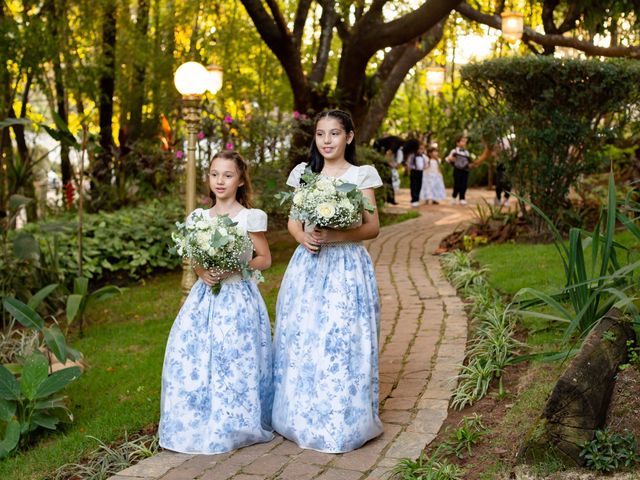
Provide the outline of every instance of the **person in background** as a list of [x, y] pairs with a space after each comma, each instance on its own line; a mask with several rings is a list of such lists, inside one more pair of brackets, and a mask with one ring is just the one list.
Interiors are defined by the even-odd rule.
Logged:
[[445, 159], [454, 167], [453, 176], [454, 181], [451, 204], [456, 205], [456, 197], [459, 197], [459, 204], [466, 205], [467, 203], [465, 196], [468, 185], [468, 179], [471, 166], [470, 152], [466, 149], [467, 139], [463, 134], [456, 138], [455, 147]]
[[441, 163], [437, 146], [433, 145], [427, 149], [427, 158], [423, 175], [422, 187], [420, 193], [420, 199], [426, 201], [427, 204], [430, 200], [433, 204], [437, 204], [442, 200], [446, 199], [446, 193], [442, 174], [440, 170], [440, 163]]
[[411, 204], [412, 207], [419, 207], [419, 196], [422, 185], [422, 178], [425, 160], [424, 144], [420, 144], [417, 140], [410, 140], [405, 143], [403, 149], [406, 166], [409, 170], [410, 180]]

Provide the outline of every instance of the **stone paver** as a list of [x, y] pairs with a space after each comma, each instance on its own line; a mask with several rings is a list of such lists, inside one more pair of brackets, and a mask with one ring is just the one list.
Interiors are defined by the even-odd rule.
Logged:
[[[389, 470], [403, 457], [416, 458], [427, 444], [434, 439], [447, 415], [448, 404], [455, 386], [454, 380], [464, 356], [467, 333], [467, 322], [463, 303], [443, 276], [437, 256], [433, 255], [442, 238], [472, 217], [474, 205], [491, 196], [491, 192], [472, 190], [468, 194], [469, 205], [465, 207], [444, 205], [420, 206], [421, 218], [383, 228], [379, 236], [367, 244], [375, 266], [381, 301], [380, 355], [379, 365], [381, 417], [385, 426], [384, 434], [354, 452], [333, 455], [302, 449], [278, 436], [270, 443], [251, 446], [223, 455], [183, 455], [165, 451], [121, 472], [108, 480], [162, 479], [167, 480], [244, 480], [348, 480], [387, 479]], [[408, 192], [402, 191], [397, 197], [400, 211], [409, 209]]]

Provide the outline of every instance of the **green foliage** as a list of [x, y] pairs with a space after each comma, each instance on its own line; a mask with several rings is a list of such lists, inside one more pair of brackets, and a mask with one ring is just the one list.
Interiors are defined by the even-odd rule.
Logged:
[[[84, 218], [83, 235], [83, 274], [89, 278], [99, 278], [108, 273], [121, 273], [133, 278], [138, 278], [160, 268], [174, 268], [180, 263], [178, 259], [167, 254], [167, 249], [170, 244], [170, 235], [175, 223], [184, 219], [184, 208], [179, 197], [175, 195], [168, 199], [152, 201], [137, 207], [125, 208], [112, 213], [86, 214]], [[42, 274], [41, 269], [47, 268], [52, 276], [68, 284], [69, 289], [73, 289], [72, 282], [78, 269], [76, 249], [77, 243], [77, 225], [75, 220], [65, 221], [63, 217], [59, 221], [28, 224], [23, 230], [37, 238], [40, 248], [39, 260], [28, 263], [32, 278]], [[19, 287], [11, 286], [5, 290], [9, 294]], [[5, 262], [10, 261], [9, 256], [0, 259]], [[23, 278], [15, 273], [16, 280]]]
[[442, 256], [442, 264], [445, 274], [451, 283], [462, 292], [463, 296], [473, 301], [471, 309], [474, 329], [467, 352], [468, 361], [466, 365], [462, 365], [451, 406], [460, 409], [472, 404], [486, 395], [494, 378], [499, 378], [499, 393], [503, 395], [502, 372], [506, 366], [512, 363], [515, 350], [522, 345], [515, 339], [515, 317], [509, 306], [504, 305], [498, 293], [489, 286], [485, 275], [488, 269], [479, 269], [474, 266], [468, 254], [457, 251]]
[[92, 436], [89, 437], [98, 442], [98, 447], [87, 456], [87, 462], [67, 464], [60, 467], [56, 470], [53, 480], [65, 480], [69, 478], [80, 478], [84, 480], [104, 480], [118, 473], [126, 468], [158, 453], [159, 445], [157, 435], [136, 435], [129, 437], [126, 433], [123, 441], [111, 446]]
[[482, 423], [482, 417], [475, 413], [473, 415], [462, 419], [458, 427], [450, 433], [449, 438], [442, 446], [446, 454], [452, 454], [461, 459], [464, 458], [464, 452], [471, 454], [472, 447], [477, 443], [482, 436], [486, 434], [488, 430]]
[[640, 457], [636, 439], [632, 432], [628, 432], [621, 434], [605, 429], [605, 430], [596, 430], [594, 439], [589, 442], [585, 442], [579, 456], [584, 458], [586, 466], [591, 469], [601, 472], [611, 472], [623, 468], [630, 468], [640, 461]]
[[60, 422], [70, 423], [74, 418], [65, 404], [65, 396], [55, 395], [66, 386], [80, 376], [81, 372], [78, 367], [72, 367], [57, 371], [49, 375], [49, 366], [47, 360], [42, 353], [35, 351], [22, 362], [21, 376], [18, 380], [5, 366], [0, 365], [0, 431], [4, 431], [4, 437], [0, 443], [0, 458], [6, 457], [16, 449], [19, 443], [25, 444], [39, 428], [55, 430]]
[[[35, 309], [38, 305], [38, 302], [32, 301], [29, 305], [25, 304], [19, 300], [11, 297], [5, 297], [2, 301], [3, 307], [11, 316], [15, 320], [28, 329], [38, 332], [42, 335], [42, 341], [61, 363], [65, 363], [67, 359], [78, 360], [82, 355], [67, 345], [64, 335], [58, 326], [54, 324], [47, 326], [43, 319]], [[40, 295], [42, 301], [45, 297], [41, 295], [42, 291], [52, 290], [47, 286], [33, 297]], [[6, 357], [6, 351], [2, 353]], [[7, 330], [11, 331], [11, 327]]]
[[640, 347], [635, 344], [637, 343], [633, 340], [629, 340], [626, 342], [627, 348], [627, 363], [620, 365], [619, 370], [625, 370], [631, 366], [635, 367], [640, 372]]
[[391, 169], [384, 155], [371, 148], [364, 146], [358, 146], [357, 151], [357, 160], [359, 165], [373, 165], [378, 172], [383, 182], [383, 186], [375, 190], [376, 201], [378, 212], [381, 212], [384, 206], [389, 194], [392, 189], [391, 182]]
[[75, 277], [73, 284], [73, 292], [67, 297], [66, 308], [66, 325], [67, 329], [78, 317], [80, 320], [80, 328], [82, 329], [85, 311], [90, 304], [94, 302], [106, 299], [122, 292], [120, 288], [112, 285], [108, 285], [100, 288], [92, 292], [89, 291], [89, 279], [85, 277]]
[[285, 160], [256, 164], [252, 165], [251, 172], [252, 185], [256, 193], [254, 201], [256, 207], [262, 209], [267, 213], [269, 220], [269, 230], [273, 230], [275, 225], [275, 227], [286, 228], [286, 224], [288, 217], [289, 209], [276, 198], [276, 194], [284, 190], [289, 172], [288, 164]]
[[599, 151], [607, 140], [621, 136], [623, 126], [640, 98], [640, 65], [632, 61], [565, 60], [543, 55], [522, 57], [502, 58], [465, 66], [461, 73], [468, 86], [479, 98], [487, 119], [484, 128], [484, 135], [489, 143], [511, 134], [515, 135], [510, 142], [513, 148], [505, 150], [503, 158], [515, 190], [538, 206], [548, 216], [556, 220], [561, 207], [566, 207], [569, 189], [583, 173], [593, 170]]
[[440, 452], [436, 451], [432, 456], [428, 456], [425, 452], [422, 452], [417, 460], [403, 459], [398, 462], [390, 471], [391, 475], [389, 478], [395, 480], [461, 480], [463, 477], [463, 472], [457, 465], [448, 463], [446, 459], [441, 458]]
[[[563, 340], [566, 344], [575, 334], [580, 338], [584, 337], [612, 306], [627, 310], [636, 323], [640, 322], [640, 314], [632, 296], [638, 293], [634, 272], [640, 267], [640, 260], [626, 263], [620, 260], [621, 253], [630, 250], [614, 240], [616, 220], [624, 224], [628, 231], [640, 241], [640, 231], [635, 222], [618, 210], [613, 176], [611, 172], [609, 179], [608, 202], [592, 232], [577, 228], [570, 228], [568, 246], [551, 221], [536, 205], [531, 206], [545, 221], [554, 235], [555, 246], [559, 253], [563, 263], [565, 274], [565, 287], [559, 292], [548, 294], [534, 288], [524, 288], [519, 291], [517, 297], [528, 297], [519, 301], [520, 314], [539, 317], [566, 325]], [[548, 307], [552, 313], [540, 312], [532, 309], [541, 306]]]

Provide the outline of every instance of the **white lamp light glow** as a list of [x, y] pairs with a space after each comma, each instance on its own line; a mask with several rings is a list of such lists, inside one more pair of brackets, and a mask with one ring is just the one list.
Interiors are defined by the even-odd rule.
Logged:
[[445, 78], [445, 69], [442, 67], [428, 67], [426, 73], [426, 86], [428, 91], [433, 94], [436, 94], [441, 91]]
[[502, 27], [503, 37], [510, 43], [514, 43], [522, 38], [524, 26], [523, 14], [511, 11], [506, 11], [501, 14], [502, 20]]
[[207, 90], [214, 94], [218, 92], [222, 88], [223, 78], [223, 70], [220, 66], [213, 64], [206, 66], [208, 75], [208, 79]]
[[201, 95], [207, 90], [209, 81], [209, 74], [206, 68], [202, 65], [196, 62], [187, 62], [179, 66], [174, 75], [174, 83], [178, 92], [184, 96], [197, 95]]

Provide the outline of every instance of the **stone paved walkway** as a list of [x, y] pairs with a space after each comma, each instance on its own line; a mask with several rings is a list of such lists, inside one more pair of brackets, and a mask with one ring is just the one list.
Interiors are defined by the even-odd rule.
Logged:
[[[420, 206], [421, 217], [382, 229], [381, 234], [368, 245], [375, 267], [381, 296], [380, 375], [381, 416], [385, 427], [384, 434], [355, 451], [343, 454], [326, 454], [300, 448], [279, 436], [269, 443], [250, 446], [229, 453], [217, 455], [186, 455], [165, 451], [121, 472], [109, 480], [223, 480], [227, 479], [240, 480], [359, 480], [388, 478], [387, 472], [402, 458], [416, 459], [425, 446], [433, 440], [447, 415], [448, 404], [455, 385], [452, 381], [464, 359], [467, 330], [467, 321], [462, 303], [442, 274], [438, 258], [432, 255], [441, 239], [461, 223], [471, 218], [474, 205], [482, 198], [491, 198], [491, 192], [471, 191], [468, 195], [469, 205], [462, 207], [448, 204]], [[409, 209], [407, 191], [398, 196], [399, 209]]]

